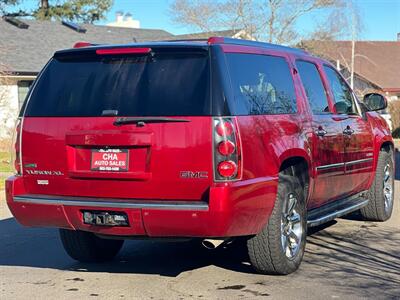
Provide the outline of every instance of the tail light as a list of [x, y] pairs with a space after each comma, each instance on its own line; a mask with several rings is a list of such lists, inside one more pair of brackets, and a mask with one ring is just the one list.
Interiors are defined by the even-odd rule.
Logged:
[[11, 152], [14, 157], [12, 157], [11, 162], [15, 163], [14, 164], [15, 174], [17, 175], [21, 175], [22, 173], [21, 160], [21, 120], [22, 119], [18, 118], [16, 123], [15, 130], [13, 138], [13, 142], [14, 148]]
[[238, 129], [235, 118], [227, 117], [219, 117], [213, 119], [213, 124], [214, 152], [214, 177], [215, 181], [229, 181], [241, 179], [242, 166], [241, 165], [241, 147]]

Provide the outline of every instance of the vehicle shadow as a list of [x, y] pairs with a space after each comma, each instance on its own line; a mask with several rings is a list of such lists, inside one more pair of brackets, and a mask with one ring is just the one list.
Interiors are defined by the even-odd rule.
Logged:
[[39, 268], [48, 268], [92, 272], [123, 273], [158, 274], [164, 276], [175, 277], [183, 272], [200, 268], [211, 265], [219, 265], [224, 268], [246, 273], [254, 272], [249, 265], [237, 260], [237, 252], [222, 248], [217, 251], [209, 250], [201, 246], [199, 241], [179, 242], [170, 242], [147, 240], [127, 240], [121, 252], [115, 260], [110, 262], [93, 264], [78, 263], [67, 256], [63, 249], [56, 229], [36, 228], [25, 228], [18, 224], [13, 217], [5, 220], [0, 220], [0, 266], [21, 266]]
[[[101, 272], [123, 274], [156, 274], [169, 277], [175, 277], [182, 273], [213, 265], [228, 270], [246, 274], [254, 272], [249, 263], [244, 244], [219, 249], [215, 251], [205, 249], [196, 242], [127, 241], [120, 255], [112, 262], [93, 264], [86, 264], [75, 262], [66, 255], [58, 238], [58, 230], [50, 229], [43, 229], [23, 228], [13, 219], [0, 220], [0, 266], [20, 266], [38, 268], [48, 268], [86, 272]], [[400, 234], [384, 227], [376, 229], [377, 224], [371, 223], [359, 226], [350, 226], [350, 230], [334, 221], [327, 224], [309, 230], [307, 250], [300, 271], [292, 275], [306, 278], [324, 280], [329, 283], [350, 289], [357, 289], [362, 288], [363, 295], [368, 296], [369, 291], [380, 287], [386, 295], [392, 296], [399, 292], [400, 282], [400, 255], [397, 248], [400, 243]], [[359, 222], [342, 220], [341, 222]], [[324, 275], [321, 279], [321, 271]], [[380, 245], [384, 242], [385, 246]]]
[[349, 232], [321, 231], [316, 234], [311, 235], [308, 239], [307, 252], [304, 258], [304, 265], [307, 270], [306, 277], [314, 279], [320, 279], [322, 271], [325, 280], [330, 282], [331, 285], [346, 289], [350, 292], [356, 290], [363, 295], [358, 294], [358, 296], [369, 298], [372, 294], [379, 293], [379, 298], [392, 299], [397, 299], [400, 292], [400, 255], [398, 250], [398, 246], [400, 242], [400, 234], [396, 229], [388, 227], [379, 227], [373, 223], [365, 223], [361, 226], [361, 230]]

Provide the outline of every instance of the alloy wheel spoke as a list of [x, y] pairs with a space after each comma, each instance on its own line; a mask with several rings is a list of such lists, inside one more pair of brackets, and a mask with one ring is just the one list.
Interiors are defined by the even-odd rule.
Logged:
[[289, 239], [291, 240], [293, 239], [295, 241], [296, 245], [299, 243], [299, 238], [292, 230], [289, 234]]
[[300, 221], [300, 215], [296, 213], [295, 213], [290, 217], [290, 221], [293, 225], [299, 223]]
[[292, 194], [289, 195], [288, 204], [288, 215], [291, 215], [297, 203], [297, 201], [296, 197], [292, 196], [294, 195]]
[[390, 174], [387, 170], [387, 172], [385, 172], [384, 183], [387, 183], [390, 179]]

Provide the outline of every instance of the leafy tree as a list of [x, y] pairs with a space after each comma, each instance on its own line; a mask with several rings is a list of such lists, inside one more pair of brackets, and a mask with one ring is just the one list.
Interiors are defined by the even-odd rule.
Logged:
[[11, 7], [12, 6], [19, 4], [20, 1], [18, 0], [0, 0], [0, 15], [2, 15], [6, 13], [7, 9]]
[[1, 11], [2, 3], [9, 5], [23, 4], [24, 0], [0, 0], [0, 12], [6, 15], [21, 16], [30, 16], [40, 20], [58, 20], [62, 19], [79, 22], [92, 23], [100, 19], [104, 19], [107, 12], [111, 7], [113, 3], [113, 0], [63, 0], [65, 1], [57, 0], [38, 0], [38, 7], [30, 11], [19, 10], [18, 12], [7, 12]]

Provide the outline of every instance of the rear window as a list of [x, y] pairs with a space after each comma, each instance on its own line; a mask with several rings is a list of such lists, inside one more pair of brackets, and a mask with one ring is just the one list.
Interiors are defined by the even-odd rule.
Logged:
[[281, 114], [291, 114], [297, 111], [295, 91], [293, 81], [288, 63], [283, 57], [260, 55], [229, 53], [227, 56], [227, 60], [234, 97], [234, 102], [230, 104], [230, 108], [233, 113], [239, 115]]
[[119, 116], [185, 116], [210, 115], [210, 72], [208, 51], [194, 52], [160, 52], [153, 55], [137, 56], [111, 56], [85, 55], [53, 58], [41, 77], [32, 93], [25, 115], [30, 116], [66, 116], [70, 117], [91, 116], [102, 116], [111, 112]]

